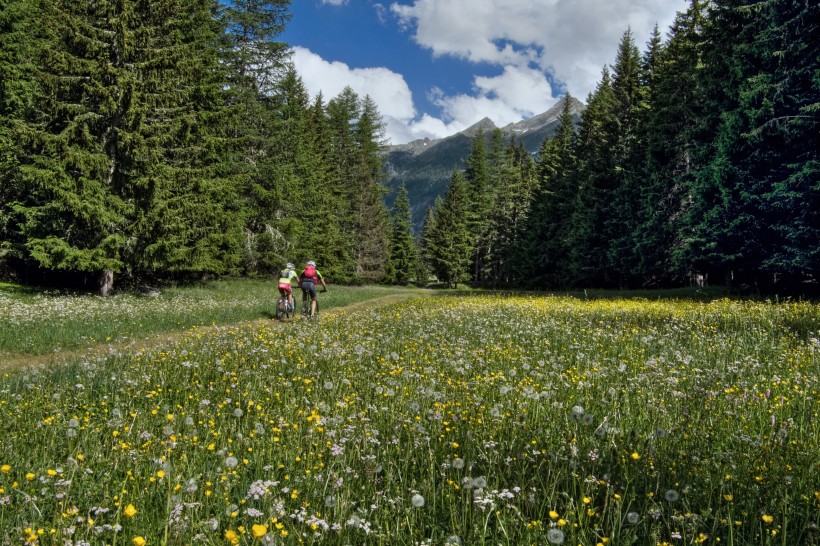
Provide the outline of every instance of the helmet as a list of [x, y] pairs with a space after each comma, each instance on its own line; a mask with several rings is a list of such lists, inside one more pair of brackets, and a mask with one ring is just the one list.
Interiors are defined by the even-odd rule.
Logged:
[[286, 269], [291, 269], [289, 270], [295, 269], [295, 268], [294, 264], [290, 263], [287, 263], [286, 265]]
[[310, 265], [315, 267], [316, 265], [314, 261], [310, 260], [309, 260], [306, 265]]

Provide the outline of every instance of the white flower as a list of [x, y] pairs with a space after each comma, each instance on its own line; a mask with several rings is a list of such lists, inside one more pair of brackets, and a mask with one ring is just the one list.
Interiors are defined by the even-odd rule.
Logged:
[[549, 529], [547, 533], [547, 539], [549, 543], [554, 544], [562, 544], [564, 541], [564, 533], [559, 529], [554, 527]]
[[411, 503], [414, 507], [419, 508], [423, 507], [425, 503], [425, 500], [423, 496], [417, 493], [413, 495], [411, 499]]

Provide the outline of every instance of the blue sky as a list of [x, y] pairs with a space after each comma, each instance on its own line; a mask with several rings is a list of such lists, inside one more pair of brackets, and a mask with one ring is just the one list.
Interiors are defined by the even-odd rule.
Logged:
[[321, 91], [327, 101], [348, 85], [361, 96], [368, 94], [374, 99], [387, 126], [387, 136], [393, 145], [423, 137], [438, 138], [458, 132], [489, 116], [499, 127], [547, 111], [567, 90], [583, 101], [599, 80], [603, 65], [613, 63], [618, 41], [627, 27], [632, 30], [637, 45], [642, 51], [656, 22], [664, 36], [677, 11], [686, 10], [686, 0], [396, 0], [291, 0], [292, 18], [281, 38], [293, 48], [293, 62], [312, 96]]

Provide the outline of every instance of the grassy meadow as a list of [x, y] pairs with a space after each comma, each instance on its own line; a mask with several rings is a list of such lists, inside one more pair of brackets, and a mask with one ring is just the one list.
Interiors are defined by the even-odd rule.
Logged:
[[[85, 293], [70, 293], [29, 289], [20, 286], [0, 283], [0, 367], [3, 358], [15, 355], [39, 355], [74, 349], [80, 349], [97, 344], [118, 344], [132, 342], [153, 334], [181, 331], [197, 326], [215, 325], [274, 318], [275, 303], [279, 296], [275, 282], [258, 280], [223, 280], [162, 289], [152, 296], [126, 292], [105, 298]], [[325, 310], [411, 290], [383, 287], [353, 287], [331, 286], [329, 291], [319, 296], [321, 309]], [[297, 306], [302, 295], [296, 293]]]
[[193, 329], [175, 345], [119, 351], [61, 366], [36, 366], [5, 372], [0, 386], [0, 536], [6, 544], [144, 544], [519, 545], [820, 545], [820, 308], [810, 303], [575, 298], [477, 295], [415, 298], [381, 307], [328, 311], [317, 323], [268, 321]]

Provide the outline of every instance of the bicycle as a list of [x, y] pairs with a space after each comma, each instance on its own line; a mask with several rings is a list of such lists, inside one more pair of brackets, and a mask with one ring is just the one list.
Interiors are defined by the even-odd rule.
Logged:
[[316, 311], [315, 315], [311, 318], [310, 311], [311, 304], [311, 300], [308, 296], [308, 298], [304, 299], [302, 305], [302, 317], [307, 320], [318, 319], [319, 309], [319, 303], [317, 298], [316, 305]]
[[276, 320], [283, 321], [290, 318], [294, 316], [294, 312], [293, 305], [290, 304], [289, 299], [287, 295], [280, 295], [276, 305]]

